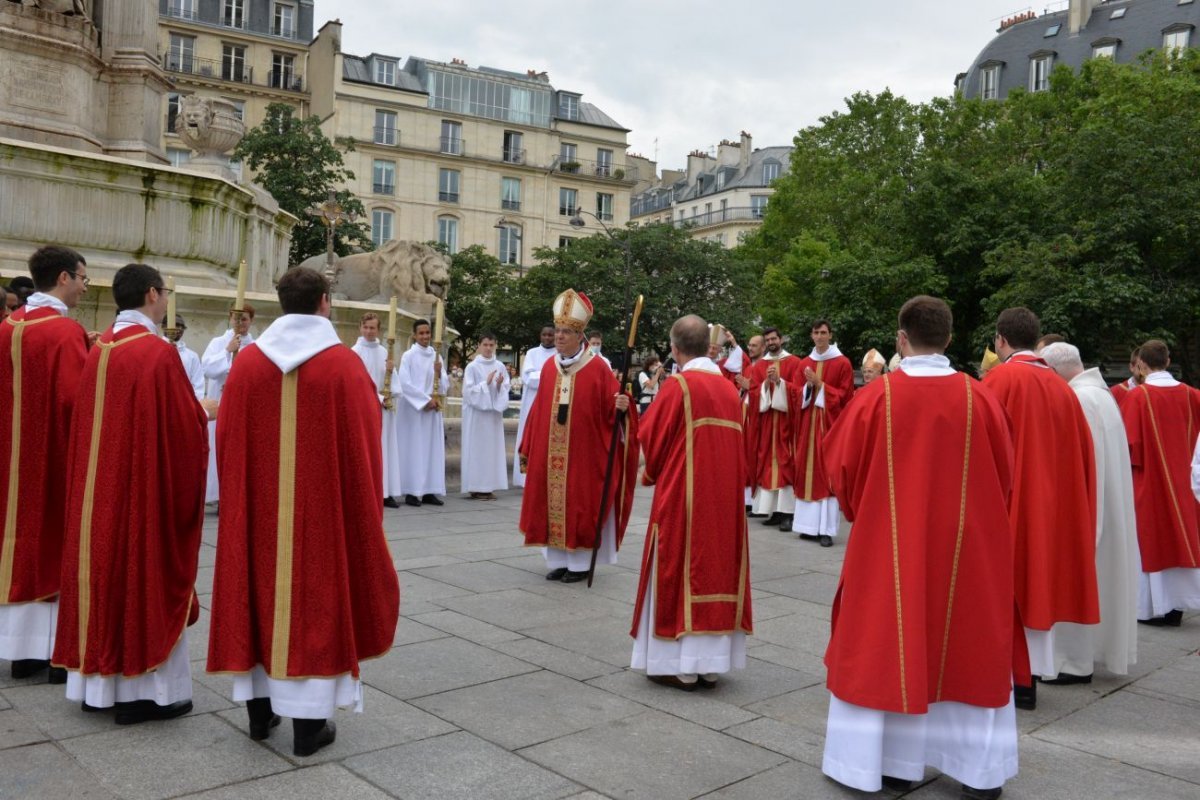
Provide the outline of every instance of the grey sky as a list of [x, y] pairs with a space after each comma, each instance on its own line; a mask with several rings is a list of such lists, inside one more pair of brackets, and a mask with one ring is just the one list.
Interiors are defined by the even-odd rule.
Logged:
[[[577, 2], [525, 0], [485, 3], [475, 0], [441, 0], [435, 3], [402, 3], [383, 0], [317, 0], [315, 22], [318, 29], [335, 11], [343, 24], [343, 49], [354, 54], [416, 55], [442, 61], [462, 57], [470, 66], [547, 70], [555, 88], [578, 91], [630, 130], [630, 151], [653, 158], [657, 139], [659, 168], [684, 165], [688, 151], [709, 148], [745, 129], [753, 135], [755, 146], [790, 144], [796, 131], [843, 107], [843, 98], [856, 91], [880, 91], [886, 87], [917, 102], [950, 93], [956, 73], [964, 71], [994, 34], [1000, 19], [1029, 8], [1014, 0], [763, 0], [756, 2], [697, 0]], [[1060, 8], [1066, 3], [1042, 1], [1033, 9]]]

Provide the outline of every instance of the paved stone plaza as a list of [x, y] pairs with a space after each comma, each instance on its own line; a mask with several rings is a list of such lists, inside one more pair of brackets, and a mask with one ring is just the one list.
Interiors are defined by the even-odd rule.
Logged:
[[[195, 680], [195, 711], [176, 721], [118, 728], [109, 714], [85, 714], [63, 698], [63, 687], [10, 680], [7, 662], [0, 664], [0, 798], [230, 798], [472, 798], [840, 798], [860, 797], [819, 773], [827, 702], [821, 660], [845, 540], [828, 550], [751, 522], [755, 625], [747, 668], [724, 679], [715, 690], [688, 693], [655, 685], [627, 668], [632, 640], [628, 635], [650, 494], [641, 490], [619, 566], [602, 568], [593, 589], [546, 582], [540, 554], [523, 548], [516, 526], [521, 494], [507, 491], [494, 503], [448, 498], [445, 508], [387, 510], [385, 523], [402, 586], [402, 620], [390, 655], [364, 666], [365, 713], [338, 712], [338, 741], [310, 759], [293, 759], [288, 722], [261, 745], [248, 739], [245, 709], [230, 700], [231, 679], [204, 674], [208, 614], [189, 632]], [[1090, 687], [1040, 687], [1037, 712], [1019, 712], [1021, 774], [1004, 789], [1010, 798], [1200, 798], [1200, 635], [1200, 618], [1190, 618], [1181, 629], [1140, 628], [1139, 663], [1126, 679], [1100, 673]], [[198, 591], [211, 589], [217, 517], [208, 514]], [[958, 785], [929, 772], [930, 782], [908, 793], [913, 798], [957, 798]]]

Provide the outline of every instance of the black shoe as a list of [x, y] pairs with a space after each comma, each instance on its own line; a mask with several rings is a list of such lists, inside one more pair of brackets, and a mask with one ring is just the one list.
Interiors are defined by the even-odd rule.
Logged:
[[779, 512], [775, 512], [762, 521], [763, 526], [778, 526], [783, 518], [783, 514]]
[[561, 567], [552, 570], [545, 576], [547, 581], [561, 581], [568, 571], [567, 567]]
[[690, 683], [682, 681], [678, 676], [672, 675], [655, 675], [651, 676], [647, 676], [651, 681], [661, 685], [678, 689], [682, 691], [689, 692], [695, 691], [700, 685], [699, 679]]
[[32, 677], [41, 671], [49, 667], [49, 661], [38, 659], [21, 659], [12, 661], [11, 670], [11, 676], [15, 679], [23, 679]]
[[1035, 675], [1032, 680], [1032, 685], [1027, 687], [1018, 685], [1014, 685], [1014, 704], [1017, 709], [1028, 710], [1036, 710], [1036, 685], [1038, 680]]
[[819, 535], [819, 542], [820, 546], [828, 548], [833, 546], [833, 540], [831, 536], [827, 535]]
[[1165, 617], [1160, 616], [1158, 617], [1154, 617], [1147, 619], [1137, 619], [1138, 624], [1154, 627], [1163, 627], [1167, 625]]
[[1060, 672], [1056, 678], [1050, 679], [1040, 679], [1040, 683], [1051, 685], [1064, 685], [1087, 684], [1092, 683], [1092, 674], [1084, 675], [1077, 675]]
[[802, 533], [798, 533], [798, 538], [804, 540], [809, 540], [814, 541], [818, 540], [819, 536], [815, 534], [800, 532]]
[[81, 704], [81, 711], [85, 713], [94, 713], [101, 712], [107, 709], [103, 707], [92, 706], [83, 701]]
[[332, 721], [303, 719], [293, 719], [294, 740], [293, 751], [294, 756], [304, 757], [312, 755], [322, 748], [334, 742], [336, 737], [336, 726]]
[[574, 583], [586, 580], [588, 576], [588, 571], [580, 571], [578, 572], [569, 570], [562, 576], [561, 581], [564, 583]]
[[415, 496], [416, 495], [407, 494], [403, 497], [405, 497], [405, 504], [409, 506], [418, 507], [421, 505], [421, 499]]
[[783, 516], [779, 523], [779, 530], [785, 532], [791, 532], [794, 520], [794, 516], [790, 514]]
[[882, 785], [886, 788], [899, 791], [906, 791], [911, 789], [913, 785], [913, 780], [897, 778], [883, 774], [882, 779]]
[[703, 689], [712, 689], [717, 686], [718, 680], [716, 677], [710, 679], [703, 675], [698, 675], [698, 682]]
[[764, 518], [768, 516], [767, 514], [759, 513], [755, 513], [750, 510], [753, 506], [747, 506], [747, 516], [750, 518]]
[[987, 789], [979, 789], [963, 784], [960, 797], [964, 800], [995, 800], [1001, 796], [1002, 792], [1002, 787], [998, 787]]
[[48, 670], [48, 683], [52, 685], [64, 685], [67, 681], [67, 672], [65, 668], [59, 667], [50, 667]]
[[148, 721], [169, 720], [186, 714], [193, 710], [193, 701], [185, 700], [164, 706], [159, 705], [149, 700], [127, 703], [118, 703], [115, 721], [117, 725], [126, 725], [137, 724]]
[[1169, 612], [1163, 617], [1164, 623], [1166, 626], [1175, 627], [1181, 627], [1182, 621], [1182, 610], [1176, 609]]
[[421, 499], [421, 503], [437, 506], [443, 506], [444, 502], [440, 498], [433, 494], [424, 494]]
[[384, 498], [383, 502], [383, 506], [387, 508], [391, 508], [396, 509], [400, 508], [400, 504], [398, 502], [395, 498], [389, 496]]
[[281, 718], [273, 712], [269, 698], [257, 698], [247, 701], [247, 708], [249, 719], [249, 735], [252, 740], [261, 741], [269, 737], [272, 729], [281, 723]]

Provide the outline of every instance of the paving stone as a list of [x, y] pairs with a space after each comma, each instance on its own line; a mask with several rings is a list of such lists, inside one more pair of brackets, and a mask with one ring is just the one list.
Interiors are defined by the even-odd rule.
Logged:
[[703, 796], [704, 800], [762, 800], [766, 798], [773, 800], [850, 800], [854, 798], [876, 797], [881, 798], [895, 797], [899, 794], [885, 790], [872, 795], [850, 791], [824, 776], [817, 767], [799, 763], [785, 763]]
[[721, 730], [733, 725], [754, 719], [756, 715], [737, 706], [714, 698], [714, 690], [697, 690], [693, 692], [685, 692], [653, 683], [640, 671], [624, 670], [589, 681], [589, 684], [653, 708], [715, 730]]
[[814, 654], [810, 651], [784, 647], [750, 637], [747, 644], [748, 655], [756, 659], [803, 672], [818, 681], [825, 681], [826, 670], [823, 659], [823, 653]]
[[529, 583], [529, 575], [523, 571], [506, 565], [484, 561], [475, 563], [465, 563], [416, 570], [417, 574], [474, 592], [490, 592], [521, 587]]
[[806, 614], [794, 613], [788, 615], [760, 621], [755, 619], [754, 638], [760, 641], [812, 653], [823, 653], [828, 644], [830, 636], [830, 622]]
[[752, 598], [753, 619], [756, 626], [767, 620], [795, 614], [800, 614], [825, 621], [826, 628], [831, 615], [831, 607], [827, 605], [820, 605], [786, 596], [765, 593], [762, 598]]
[[579, 793], [580, 787], [556, 774], [468, 733], [461, 732], [346, 759], [346, 767], [397, 797], [425, 800], [458, 800], [465, 797], [474, 800], [507, 800], [511, 798], [560, 798]]
[[37, 742], [45, 741], [47, 737], [29, 717], [16, 710], [0, 711], [0, 750], [28, 745]]
[[516, 659], [491, 649], [454, 638], [448, 638], [412, 644], [393, 649], [386, 657], [362, 665], [364, 682], [400, 699], [406, 700], [495, 680], [527, 672], [537, 671], [538, 667]]
[[203, 566], [198, 569], [195, 587], [197, 593], [212, 593], [213, 580], [215, 571], [215, 566]]
[[824, 737], [829, 703], [829, 694], [823, 685], [815, 685], [802, 689], [784, 694], [745, 706], [747, 711], [792, 725], [804, 731], [809, 735]]
[[523, 637], [517, 640], [494, 643], [491, 648], [544, 668], [550, 671], [581, 681], [586, 681], [596, 677], [622, 671], [621, 667], [599, 661], [559, 647], [534, 639]]
[[397, 571], [416, 570], [423, 568], [441, 566], [451, 564], [462, 563], [461, 559], [452, 556], [444, 555], [437, 556], [428, 556], [419, 558], [399, 560], [394, 563]]
[[546, 671], [540, 671], [414, 700], [414, 704], [510, 751], [589, 728], [616, 719], [643, 712], [645, 707], [610, 693]]
[[253, 742], [241, 732], [211, 714], [157, 723], [115, 727], [110, 731], [66, 740], [60, 744], [85, 769], [114, 794], [129, 800], [154, 800], [217, 787], [286, 770], [289, 764]]
[[[339, 709], [336, 714], [337, 734], [335, 742], [311, 756], [298, 758], [292, 755], [293, 734], [291, 722], [285, 719], [263, 744], [285, 758], [301, 766], [340, 760], [350, 756], [446, 734], [458, 730], [456, 726], [386, 694], [369, 686], [364, 686], [364, 711], [360, 714], [347, 709]], [[248, 738], [248, 717], [244, 707], [219, 714]]]
[[618, 720], [520, 751], [522, 755], [584, 785], [614, 797], [662, 800], [693, 797], [725, 786], [783, 762], [784, 758], [696, 724], [656, 711], [649, 711], [643, 714]]
[[1132, 691], [1149, 694], [1164, 699], [1173, 699], [1186, 702], [1194, 706], [1200, 705], [1200, 657], [1192, 657], [1178, 660], [1133, 683], [1130, 687]]
[[444, 631], [425, 625], [407, 616], [401, 616], [398, 622], [396, 633], [393, 643], [394, 646], [401, 646], [418, 642], [447, 637], [449, 635]]
[[12, 707], [10, 702], [7, 700], [2, 691], [0, 691], [0, 710], [6, 710]]
[[819, 734], [791, 724], [767, 717], [760, 718], [725, 729], [726, 734], [781, 754], [814, 767], [820, 767], [824, 745], [824, 730]]
[[[289, 800], [329, 800], [333, 798], [352, 798], [356, 800], [387, 800], [389, 796], [339, 765], [324, 764], [316, 766], [240, 783], [187, 796], [187, 800], [274, 800], [285, 797]], [[341, 739], [342, 731], [339, 726], [337, 740]]]
[[412, 572], [404, 572], [399, 575], [401, 594], [401, 607], [403, 611], [406, 604], [425, 601], [440, 600], [451, 597], [472, 595], [471, 591], [422, 576]]
[[623, 606], [609, 599], [597, 596], [582, 596], [565, 592], [561, 596], [543, 595], [518, 589], [448, 598], [441, 602], [445, 607], [507, 629], [520, 631], [563, 622], [577, 623], [583, 620], [619, 616], [626, 612]]
[[55, 745], [45, 743], [0, 751], [0, 797], [13, 800], [62, 800], [67, 797], [73, 800], [112, 800], [116, 795], [99, 785], [91, 774]]
[[521, 630], [527, 636], [618, 667], [627, 667], [630, 663], [633, 641], [629, 634], [628, 620], [617, 626], [612, 618], [595, 618], [576, 621], [566, 621]]
[[414, 618], [423, 624], [472, 642], [488, 645], [500, 642], [517, 640], [524, 637], [519, 634], [458, 613], [454, 611], [444, 610], [420, 615]]
[[81, 711], [79, 703], [66, 700], [64, 686], [42, 684], [4, 690], [14, 708], [51, 739], [60, 741], [71, 737], [112, 730], [114, 726], [112, 712], [85, 713]]

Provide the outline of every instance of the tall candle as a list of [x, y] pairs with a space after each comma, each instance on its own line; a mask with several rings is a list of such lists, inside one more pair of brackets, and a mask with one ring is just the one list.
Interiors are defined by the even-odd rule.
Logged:
[[444, 304], [442, 300], [438, 299], [436, 305], [435, 323], [434, 332], [434, 341], [439, 344], [443, 342], [444, 328]]
[[246, 285], [246, 262], [243, 258], [239, 265], [237, 288], [236, 294], [235, 309], [241, 312], [244, 308], [245, 295]]
[[166, 286], [168, 293], [167, 316], [166, 327], [171, 330], [175, 329], [176, 325], [176, 305], [175, 282], [173, 277], [167, 277]]
[[390, 300], [388, 328], [387, 331], [387, 338], [394, 341], [396, 334], [397, 310], [397, 298], [394, 294]]

